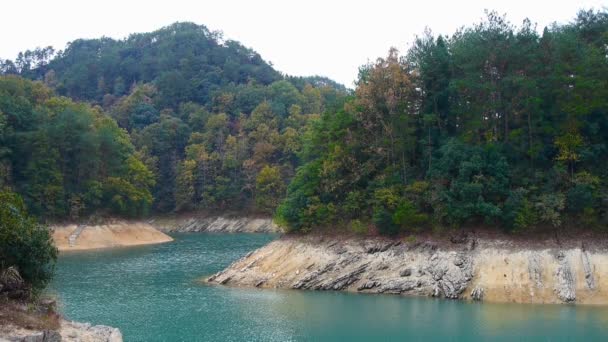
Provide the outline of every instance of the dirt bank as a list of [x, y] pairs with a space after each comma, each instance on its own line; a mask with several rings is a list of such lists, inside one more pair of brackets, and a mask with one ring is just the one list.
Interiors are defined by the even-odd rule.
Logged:
[[608, 304], [608, 250], [600, 244], [592, 245], [578, 241], [571, 241], [567, 244], [550, 241], [537, 241], [533, 244], [485, 238], [466, 238], [450, 243], [432, 241], [394, 240], [375, 238], [303, 237], [285, 237], [253, 252], [233, 264], [225, 270], [208, 278], [211, 283], [240, 286], [318, 290], [339, 290], [369, 293], [387, 293], [450, 298], [482, 300], [494, 302]]
[[171, 237], [159, 231], [149, 224], [141, 222], [115, 222], [110, 224], [83, 226], [76, 225], [56, 226], [52, 226], [53, 232], [53, 238], [57, 247], [61, 251], [70, 251], [117, 247], [153, 244], [168, 242], [173, 240]]

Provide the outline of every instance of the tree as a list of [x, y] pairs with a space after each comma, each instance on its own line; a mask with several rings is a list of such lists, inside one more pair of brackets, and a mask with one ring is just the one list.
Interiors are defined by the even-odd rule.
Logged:
[[284, 183], [281, 177], [279, 168], [275, 166], [270, 166], [266, 165], [259, 173], [256, 179], [256, 204], [259, 209], [266, 212], [271, 213], [275, 210], [278, 205], [281, 198], [282, 198], [285, 187]]
[[[77, 218], [112, 208], [119, 214], [131, 215], [143, 213], [152, 200], [149, 190], [153, 185], [153, 175], [135, 154], [135, 149], [127, 132], [119, 127], [115, 121], [96, 107], [55, 96], [43, 84], [14, 77], [0, 77], [0, 112], [11, 112], [1, 128], [8, 134], [2, 136], [3, 146], [1, 160], [4, 183], [22, 194], [32, 213], [45, 219]], [[132, 205], [127, 211], [125, 205]], [[124, 202], [118, 206], [119, 199]]]
[[[396, 234], [402, 230], [435, 226], [493, 225], [509, 230], [531, 229], [583, 222], [591, 228], [608, 224], [603, 201], [608, 188], [598, 181], [605, 173], [608, 120], [606, 45], [608, 35], [608, 15], [603, 11], [581, 12], [572, 23], [547, 27], [541, 37], [528, 19], [518, 29], [503, 16], [491, 12], [478, 24], [460, 29], [450, 37], [434, 37], [429, 30], [416, 40], [404, 59], [391, 49], [388, 56], [361, 68], [354, 96], [347, 99], [343, 107], [308, 122], [298, 160], [302, 163], [288, 188], [286, 197], [277, 210], [276, 220], [290, 230], [303, 231], [352, 222], [372, 222], [381, 233]], [[296, 110], [285, 122], [296, 122], [299, 114]]]
[[44, 288], [51, 279], [58, 250], [54, 247], [51, 235], [47, 227], [41, 226], [31, 217], [27, 214], [24, 203], [20, 196], [4, 189], [0, 194], [0, 272], [10, 267], [16, 267], [23, 278], [32, 288], [35, 294]]
[[[282, 75], [254, 51], [235, 41], [224, 40], [221, 34], [192, 23], [176, 23], [152, 32], [131, 35], [120, 41], [109, 38], [75, 40], [56, 55], [43, 51], [23, 52], [16, 63], [7, 60], [0, 63], [0, 73], [14, 73], [27, 78], [44, 81], [51, 90], [36, 82], [27, 82], [16, 77], [0, 79], [0, 109], [7, 115], [10, 156], [25, 155], [23, 159], [12, 157], [8, 161], [0, 155], [3, 176], [22, 193], [35, 214], [59, 219], [73, 212], [85, 216], [94, 212], [133, 215], [125, 210], [132, 198], [147, 198], [128, 185], [129, 177], [122, 166], [132, 154], [154, 173], [155, 185], [151, 192], [154, 198], [153, 209], [160, 212], [203, 207], [221, 210], [249, 207], [255, 209], [255, 190], [257, 173], [267, 164], [278, 165], [286, 181], [293, 176], [298, 161], [299, 139], [309, 118], [332, 106], [339, 106], [348, 89], [324, 77], [296, 78]], [[36, 168], [49, 167], [40, 175], [36, 175]], [[71, 102], [67, 97], [88, 103]]]
[[555, 144], [558, 150], [558, 153], [556, 157], [556, 160], [567, 164], [571, 174], [572, 178], [574, 177], [574, 168], [575, 164], [580, 158], [578, 151], [583, 145], [582, 137], [577, 133], [570, 133], [570, 132], [555, 138]]
[[380, 154], [386, 164], [400, 168], [403, 179], [407, 179], [407, 166], [411, 164], [416, 155], [417, 143], [414, 134], [416, 130], [416, 118], [415, 87], [407, 64], [400, 60], [397, 50], [393, 48], [386, 59], [379, 58], [374, 65], [370, 65], [360, 70], [360, 78], [357, 84], [355, 104], [358, 108], [357, 118], [365, 130], [369, 132], [369, 137], [365, 139], [370, 151]]
[[123, 177], [108, 177], [104, 183], [104, 195], [114, 211], [119, 214], [131, 217], [143, 216], [147, 214], [153, 200], [152, 195], [149, 190], [154, 184], [154, 179], [152, 173], [145, 167], [143, 163], [136, 158], [132, 156], [126, 161], [126, 175]]
[[195, 179], [196, 161], [192, 160], [184, 160], [179, 167], [176, 183], [177, 188], [176, 193], [176, 211], [191, 209], [196, 202], [195, 197]]

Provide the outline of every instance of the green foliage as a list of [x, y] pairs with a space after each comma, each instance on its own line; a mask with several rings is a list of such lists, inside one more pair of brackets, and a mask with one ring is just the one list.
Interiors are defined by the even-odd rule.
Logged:
[[311, 162], [301, 167], [289, 185], [286, 197], [277, 209], [275, 218], [278, 224], [282, 225], [289, 231], [308, 231], [314, 227], [322, 224], [326, 221], [325, 217], [320, 216], [320, 212], [316, 212], [310, 209], [321, 200], [315, 194], [316, 190], [320, 182], [320, 167], [319, 163]]
[[[287, 197], [277, 211], [282, 223], [292, 229], [303, 230], [357, 220], [374, 223], [380, 233], [395, 234], [403, 230], [435, 226], [492, 225], [508, 230], [522, 230], [542, 226], [556, 227], [577, 219], [590, 227], [606, 225], [605, 200], [608, 189], [605, 181], [608, 152], [608, 67], [605, 50], [608, 36], [608, 16], [605, 11], [580, 12], [572, 24], [548, 26], [541, 36], [528, 19], [518, 29], [495, 12], [487, 12], [487, 19], [476, 25], [463, 28], [450, 37], [434, 36], [428, 31], [417, 39], [404, 58], [391, 48], [387, 57], [361, 67], [354, 98], [348, 99], [343, 108], [322, 116], [311, 125], [305, 135], [301, 155], [304, 164], [288, 188]], [[337, 209], [336, 221], [327, 216], [313, 221], [310, 209], [330, 204]]]
[[423, 225], [427, 223], [429, 219], [428, 215], [424, 213], [420, 213], [411, 201], [407, 200], [402, 200], [399, 204], [395, 210], [392, 217], [394, 223], [399, 225], [405, 228], [419, 228]]
[[505, 200], [509, 186], [509, 167], [505, 158], [494, 148], [483, 149], [464, 144], [456, 140], [450, 140], [438, 150], [439, 157], [430, 171], [431, 176], [436, 185], [441, 199], [445, 206], [446, 214], [444, 218], [449, 224], [459, 224], [479, 218], [487, 222], [494, 222], [501, 214], [501, 203]]
[[[106, 127], [101, 133], [105, 146], [99, 148], [107, 152], [132, 139], [138, 157], [153, 174], [156, 181], [150, 192], [155, 200], [151, 205], [155, 211], [243, 208], [270, 212], [284, 194], [276, 191], [259, 199], [256, 195], [256, 179], [266, 165], [274, 165], [281, 170], [281, 178], [285, 184], [295, 173], [302, 147], [300, 139], [310, 120], [331, 108], [339, 107], [348, 89], [324, 77], [284, 77], [255, 52], [234, 41], [223, 39], [222, 34], [192, 23], [176, 23], [153, 32], [136, 34], [119, 41], [108, 38], [74, 40], [66, 49], [55, 54], [52, 49], [40, 49], [23, 53], [16, 64], [9, 61], [0, 64], [0, 73], [16, 73], [28, 78], [42, 80], [57, 93], [101, 106], [103, 111], [98, 116], [109, 114], [130, 136], [113, 142], [113, 136], [125, 136]], [[39, 139], [46, 139], [29, 166], [29, 176], [16, 180], [22, 182], [35, 213], [51, 217], [65, 217], [70, 211], [70, 198], [80, 198], [83, 202], [83, 216], [100, 207], [110, 207], [114, 212], [127, 215], [147, 211], [149, 197], [127, 186], [128, 176], [108, 173], [104, 167], [93, 177], [74, 184], [65, 171], [85, 162], [70, 155], [70, 146], [91, 153], [99, 147], [94, 134], [84, 133], [97, 119], [81, 113], [93, 108], [70, 108], [69, 112], [58, 112], [57, 123], [52, 123], [51, 136], [40, 134]], [[102, 160], [112, 162], [111, 170], [126, 171], [115, 164], [123, 163], [134, 148], [130, 147], [115, 158], [104, 155]], [[24, 108], [20, 94], [11, 94], [7, 105], [0, 108], [15, 113]], [[98, 189], [85, 196], [83, 186], [102, 180], [105, 193], [100, 195]], [[41, 97], [51, 97], [50, 90], [32, 82], [30, 93], [36, 90]], [[4, 149], [0, 147], [0, 180], [7, 183], [6, 167], [3, 161]], [[95, 170], [99, 163], [96, 158], [87, 165], [87, 174]], [[29, 131], [27, 117], [24, 121], [8, 120], [25, 125], [19, 131]], [[41, 168], [48, 168], [44, 175], [35, 175]], [[3, 118], [0, 114], [0, 130], [4, 130]], [[42, 182], [28, 182], [33, 178], [41, 178]], [[129, 207], [135, 203], [141, 203], [134, 210]], [[27, 109], [34, 112], [35, 104]], [[17, 166], [20, 171], [28, 166]]]
[[376, 207], [373, 212], [372, 220], [374, 224], [377, 228], [380, 234], [389, 235], [396, 235], [399, 230], [399, 226], [395, 223], [391, 214], [388, 210], [383, 207]]
[[561, 225], [562, 221], [561, 213], [565, 207], [565, 196], [561, 193], [555, 193], [551, 194], [543, 194], [539, 196], [535, 204], [536, 209], [539, 215], [540, 220], [544, 222], [548, 223], [556, 227]]
[[126, 161], [125, 169], [123, 177], [108, 177], [105, 182], [104, 196], [112, 208], [119, 214], [133, 217], [146, 215], [152, 203], [152, 196], [149, 190], [155, 183], [153, 174], [147, 169], [143, 163], [134, 156], [130, 156]]
[[503, 208], [503, 214], [502, 218], [504, 226], [509, 230], [522, 231], [538, 223], [538, 214], [531, 202], [527, 197], [528, 193], [525, 189], [519, 188], [510, 192], [509, 196], [505, 202]]
[[366, 234], [368, 233], [368, 229], [367, 225], [360, 220], [359, 219], [355, 219], [350, 221], [349, 226], [350, 230], [354, 233], [360, 235]]
[[279, 203], [279, 199], [283, 197], [285, 187], [278, 167], [274, 166], [269, 166], [267, 165], [259, 172], [256, 178], [256, 207], [271, 214], [275, 210]]
[[56, 86], [60, 93], [77, 99], [100, 100], [106, 94], [122, 97], [133, 83], [155, 83], [161, 96], [156, 100], [160, 107], [175, 107], [182, 102], [206, 102], [210, 100], [217, 85], [237, 84], [251, 81], [267, 85], [280, 78], [280, 74], [276, 71], [255, 52], [234, 41], [222, 41], [221, 33], [209, 31], [205, 26], [190, 23], [176, 23], [150, 33], [132, 34], [127, 39], [118, 41], [108, 38], [75, 40], [48, 62], [38, 66], [32, 65], [23, 66], [20, 71], [24, 76], [39, 79], [51, 70], [56, 74]]
[[8, 175], [3, 178], [10, 180], [9, 184], [22, 194], [33, 214], [42, 217], [55, 219], [69, 217], [76, 221], [81, 216], [112, 208], [117, 215], [139, 215], [145, 213], [152, 203], [151, 187], [154, 183], [152, 174], [136, 155], [128, 133], [119, 127], [115, 121], [96, 108], [61, 97], [54, 97], [49, 89], [38, 83], [11, 76], [0, 77], [0, 111], [9, 113], [5, 129], [10, 131], [5, 143], [7, 153], [0, 158]]
[[16, 266], [24, 280], [31, 285], [34, 291], [38, 291], [44, 288], [51, 279], [55, 262], [57, 257], [57, 251], [53, 244], [51, 234], [47, 227], [41, 226], [31, 217], [27, 214], [23, 200], [16, 194], [5, 190], [0, 192], [0, 271], [12, 266]]
[[323, 77], [298, 78], [281, 75], [253, 51], [201, 26], [181, 22], [151, 33], [135, 34], [120, 42], [108, 38], [75, 41], [54, 58], [52, 49], [41, 49], [22, 54], [17, 62], [3, 61], [0, 72], [43, 80], [58, 93], [100, 105], [90, 106], [56, 96], [40, 83], [13, 77], [0, 77], [0, 184], [9, 185], [21, 192], [33, 213], [50, 217], [77, 216], [109, 208], [124, 215], [139, 215], [151, 207], [159, 211], [246, 208], [271, 213], [276, 208], [275, 219], [290, 231], [303, 231], [351, 222], [371, 222], [384, 235], [432, 226], [493, 225], [509, 230], [531, 229], [537, 225], [557, 227], [578, 219], [596, 228], [608, 224], [605, 205], [608, 189], [605, 179], [608, 156], [608, 65], [605, 58], [608, 41], [608, 15], [603, 11], [581, 11], [571, 24], [547, 26], [541, 35], [528, 19], [517, 28], [503, 16], [491, 11], [481, 23], [460, 29], [450, 37], [425, 32], [402, 57], [396, 49], [361, 68], [354, 93]]

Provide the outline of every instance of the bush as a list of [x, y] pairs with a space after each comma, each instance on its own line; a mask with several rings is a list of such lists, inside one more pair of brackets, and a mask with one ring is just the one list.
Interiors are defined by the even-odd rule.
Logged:
[[27, 214], [24, 203], [20, 196], [8, 191], [0, 191], [0, 271], [15, 266], [25, 281], [36, 291], [43, 289], [51, 279], [57, 255], [57, 250], [53, 244], [50, 232], [46, 227], [40, 225]]
[[518, 188], [510, 192], [510, 194], [504, 205], [503, 209], [502, 222], [507, 230], [512, 230], [521, 231], [537, 223], [537, 214], [532, 204], [528, 199], [528, 191], [522, 188]]
[[349, 225], [350, 229], [353, 233], [361, 235], [366, 234], [368, 233], [368, 229], [366, 224], [357, 219], [353, 219], [355, 220], [351, 220]]
[[566, 207], [569, 212], [576, 214], [583, 213], [584, 209], [589, 208], [591, 209], [595, 201], [592, 187], [583, 183], [582, 185], [576, 185], [568, 190], [566, 197]]
[[563, 210], [565, 207], [565, 196], [561, 193], [554, 193], [550, 194], [544, 194], [539, 196], [535, 204], [535, 208], [538, 214], [540, 220], [543, 222], [549, 223], [555, 227], [559, 227], [562, 223], [562, 219], [561, 215]]
[[438, 150], [438, 157], [429, 173], [432, 184], [436, 184], [436, 190], [438, 194], [433, 200], [433, 206], [441, 207], [441, 219], [450, 224], [459, 225], [468, 221], [478, 221], [482, 220], [486, 223], [493, 223], [502, 216], [502, 212], [500, 206], [507, 198], [510, 185], [509, 165], [506, 159], [498, 149], [492, 146], [484, 148], [468, 145], [453, 138]]
[[385, 235], [389, 235], [393, 236], [397, 234], [399, 229], [398, 225], [394, 224], [391, 213], [387, 211], [384, 207], [378, 207], [374, 209], [373, 218], [373, 222], [377, 228], [380, 234]]
[[407, 200], [402, 200], [399, 204], [394, 213], [392, 217], [394, 223], [399, 225], [405, 228], [418, 228], [422, 225], [428, 222], [428, 215], [424, 213], [420, 213], [416, 208], [412, 202]]
[[365, 203], [365, 194], [361, 191], [350, 191], [346, 196], [346, 198], [342, 207], [345, 214], [351, 217], [357, 217], [361, 215], [361, 213], [365, 211], [366, 204]]

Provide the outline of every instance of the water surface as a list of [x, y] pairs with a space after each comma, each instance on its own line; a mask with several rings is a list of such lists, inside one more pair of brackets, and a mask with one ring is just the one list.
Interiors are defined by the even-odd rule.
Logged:
[[588, 306], [483, 304], [454, 301], [384, 295], [361, 295], [332, 292], [244, 289], [202, 285], [197, 280], [220, 270], [248, 252], [269, 242], [275, 236], [258, 234], [177, 234], [173, 243], [101, 251], [64, 254], [59, 259], [56, 277], [51, 287], [59, 296], [62, 312], [70, 319], [114, 326], [120, 328], [126, 341], [404, 341], [485, 341], [489, 340], [562, 341], [608, 341], [608, 309]]

